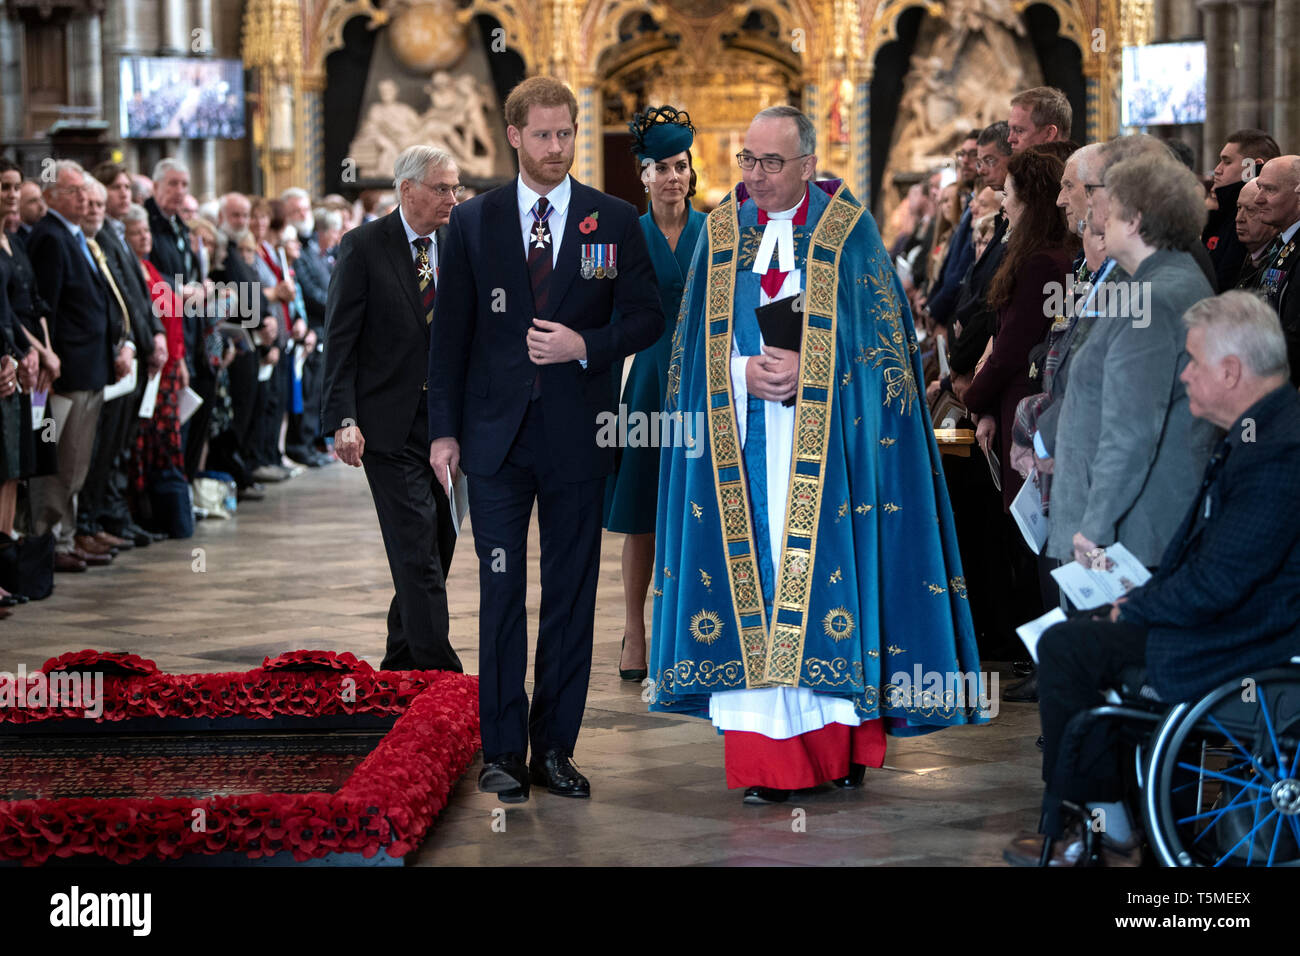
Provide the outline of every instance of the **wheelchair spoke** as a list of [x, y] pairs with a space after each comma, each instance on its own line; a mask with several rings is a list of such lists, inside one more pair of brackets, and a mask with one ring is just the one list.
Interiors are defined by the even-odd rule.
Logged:
[[1224, 727], [1214, 716], [1210, 714], [1208, 718], [1218, 731], [1223, 734], [1260, 773], [1264, 775], [1271, 785], [1275, 781], [1275, 777], [1262, 766], [1258, 766], [1254, 757], [1236, 738], [1233, 734]]
[[1297, 845], [1300, 845], [1300, 820], [1298, 820], [1296, 816], [1292, 815], [1287, 817], [1288, 822], [1290, 826]]
[[1264, 687], [1259, 687], [1259, 702], [1262, 709], [1265, 722], [1273, 749], [1279, 773], [1285, 773], [1286, 762], [1283, 757], [1274, 726], [1266, 701]]
[[1181, 769], [1187, 770], [1230, 783], [1245, 787], [1250, 787], [1257, 790], [1268, 792], [1270, 788], [1258, 782], [1236, 778], [1189, 763], [1179, 762], [1177, 766]]
[[1275, 858], [1280, 835], [1283, 829], [1280, 819], [1275, 827], [1266, 867], [1273, 867]]
[[[1249, 831], [1214, 864], [1216, 868], [1220, 866], [1244, 843], [1251, 839], [1256, 832], [1271, 819], [1280, 812], [1275, 807], [1263, 820], [1258, 823]], [[1249, 865], [1253, 851], [1253, 842], [1252, 842], [1247, 859], [1247, 865]]]
[[[1224, 768], [1219, 772], [1228, 773], [1244, 768], [1247, 768], [1251, 766], [1248, 761], [1240, 761]], [[1178, 785], [1171, 788], [1170, 794], [1178, 793], [1190, 787], [1198, 786], [1199, 781], [1190, 781], [1187, 783]]]
[[[1235, 803], [1246, 791], [1239, 791], [1237, 795], [1225, 806], [1175, 820], [1179, 825], [1210, 817], [1218, 818], [1232, 809], [1239, 809], [1249, 806], [1269, 802], [1271, 797], [1265, 796], [1239, 804]], [[1207, 827], [1205, 833], [1211, 828]]]

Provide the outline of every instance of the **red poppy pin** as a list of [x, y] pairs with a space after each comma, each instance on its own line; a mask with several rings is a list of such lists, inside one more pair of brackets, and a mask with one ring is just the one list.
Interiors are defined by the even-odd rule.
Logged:
[[1208, 240], [1206, 244], [1207, 250], [1212, 251], [1216, 248], [1219, 240], [1219, 236], [1213, 236]]
[[598, 225], [598, 211], [592, 211], [587, 217], [583, 219], [579, 225], [580, 232], [586, 235], [595, 231]]

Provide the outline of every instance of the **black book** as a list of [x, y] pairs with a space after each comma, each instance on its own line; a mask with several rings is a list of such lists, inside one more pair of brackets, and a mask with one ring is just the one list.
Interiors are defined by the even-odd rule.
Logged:
[[[800, 351], [803, 325], [803, 313], [797, 308], [803, 297], [800, 295], [787, 297], [756, 308], [755, 311], [764, 343], [769, 346], [796, 352]], [[795, 396], [782, 402], [783, 406], [789, 407], [795, 405]]]

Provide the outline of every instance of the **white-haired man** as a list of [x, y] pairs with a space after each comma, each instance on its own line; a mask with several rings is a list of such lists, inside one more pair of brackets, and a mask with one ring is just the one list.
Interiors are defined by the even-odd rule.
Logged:
[[55, 537], [55, 571], [85, 571], [87, 566], [111, 563], [110, 554], [89, 554], [75, 546], [76, 499], [83, 485], [89, 468], [102, 407], [104, 387], [118, 378], [111, 334], [110, 291], [82, 231], [81, 222], [87, 211], [86, 172], [75, 162], [64, 160], [54, 163], [55, 178], [43, 190], [49, 212], [34, 226], [27, 245], [41, 296], [48, 304], [52, 345], [61, 362], [61, 374], [52, 389], [69, 403], [59, 420], [58, 471], [53, 475], [31, 479], [32, 526], [37, 535], [53, 529]]
[[459, 169], [449, 153], [431, 146], [411, 146], [398, 157], [394, 180], [401, 200], [394, 212], [351, 231], [342, 240], [328, 292], [325, 321], [321, 435], [333, 435], [339, 459], [353, 467], [364, 466], [372, 492], [396, 590], [389, 612], [385, 669], [463, 669], [450, 640], [445, 578], [456, 540], [447, 497], [430, 464], [427, 407], [429, 328], [438, 282], [440, 243], [436, 232], [447, 223], [460, 193]]
[[1261, 272], [1257, 288], [1279, 314], [1282, 329], [1287, 341], [1292, 373], [1292, 384], [1300, 386], [1300, 283], [1295, 282], [1300, 259], [1300, 155], [1284, 155], [1271, 160], [1265, 164], [1256, 180], [1258, 191], [1254, 203], [1263, 224], [1281, 230], [1266, 256], [1267, 261]]

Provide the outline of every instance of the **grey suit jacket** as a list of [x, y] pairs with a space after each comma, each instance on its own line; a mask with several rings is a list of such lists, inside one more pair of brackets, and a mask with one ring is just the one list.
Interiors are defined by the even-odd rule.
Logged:
[[[1213, 425], [1192, 417], [1180, 374], [1187, 361], [1182, 315], [1194, 303], [1214, 293], [1197, 261], [1187, 252], [1160, 250], [1143, 262], [1132, 276], [1105, 283], [1117, 294], [1100, 301], [1104, 312], [1096, 318], [1085, 342], [1073, 354], [1056, 437], [1048, 548], [1049, 555], [1066, 561], [1073, 556], [1072, 537], [1078, 531], [1101, 547], [1120, 540], [1145, 566], [1156, 566], [1197, 491], [1204, 465], [1216, 435]], [[1134, 297], [1124, 309], [1124, 292]]]

